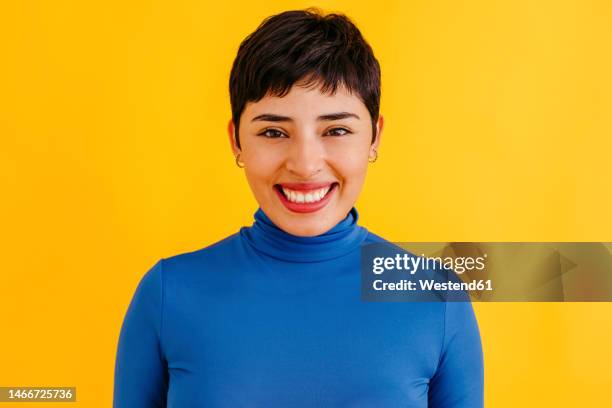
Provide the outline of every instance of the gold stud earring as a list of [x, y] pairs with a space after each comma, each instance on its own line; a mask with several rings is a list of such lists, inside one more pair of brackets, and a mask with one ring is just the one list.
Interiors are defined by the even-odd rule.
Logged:
[[378, 154], [376, 149], [373, 149], [374, 153], [374, 157], [369, 157], [368, 161], [371, 163], [373, 163], [377, 160]]
[[240, 168], [244, 168], [245, 166], [244, 162], [242, 162], [238, 159], [240, 159], [240, 153], [235, 156], [235, 161], [236, 165]]

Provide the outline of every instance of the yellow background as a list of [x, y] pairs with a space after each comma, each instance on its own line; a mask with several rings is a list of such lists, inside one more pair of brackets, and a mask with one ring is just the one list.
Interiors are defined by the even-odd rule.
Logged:
[[[250, 224], [256, 207], [241, 170], [235, 166], [225, 131], [230, 112], [227, 84], [231, 64], [240, 41], [266, 16], [288, 9], [317, 5], [327, 11], [342, 11], [352, 17], [374, 49], [383, 71], [382, 111], [387, 121], [382, 145], [358, 205], [363, 226], [393, 241], [612, 241], [612, 56], [612, 3], [606, 0], [335, 1], [314, 3], [295, 1], [49, 1], [4, 1], [0, 15], [0, 154], [2, 267], [0, 271], [0, 385], [76, 385], [79, 402], [68, 406], [110, 407], [117, 337], [126, 307], [140, 278], [157, 259], [204, 247]], [[483, 340], [486, 371], [486, 402], [488, 407], [554, 407], [603, 406], [612, 386], [612, 304], [515, 304], [475, 304]]]

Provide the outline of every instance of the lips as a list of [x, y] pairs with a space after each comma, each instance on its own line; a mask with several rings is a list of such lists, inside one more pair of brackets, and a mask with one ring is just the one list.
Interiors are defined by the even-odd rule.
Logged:
[[317, 211], [322, 208], [328, 203], [338, 186], [338, 182], [324, 182], [322, 183], [284, 183], [276, 184], [274, 188], [282, 203], [291, 211], [300, 213], [304, 213]]

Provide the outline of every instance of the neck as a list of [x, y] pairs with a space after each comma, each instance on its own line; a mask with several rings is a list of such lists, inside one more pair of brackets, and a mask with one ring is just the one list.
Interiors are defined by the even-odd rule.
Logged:
[[290, 234], [276, 226], [260, 207], [254, 214], [255, 221], [251, 227], [242, 227], [240, 234], [250, 245], [263, 254], [279, 259], [294, 262], [318, 262], [336, 258], [342, 256], [359, 249], [360, 245], [367, 236], [367, 230], [357, 224], [359, 216], [354, 206], [341, 221], [325, 233], [310, 237], [297, 236]]

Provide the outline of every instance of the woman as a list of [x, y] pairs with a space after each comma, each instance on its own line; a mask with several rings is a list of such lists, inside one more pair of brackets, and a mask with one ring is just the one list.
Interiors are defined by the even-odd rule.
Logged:
[[344, 16], [307, 11], [288, 11], [268, 18], [241, 44], [229, 78], [232, 115], [228, 128], [232, 150], [259, 204], [253, 225], [206, 248], [160, 260], [143, 277], [128, 308], [120, 335], [116, 361], [114, 407], [481, 407], [483, 403], [482, 351], [478, 329], [470, 303], [372, 303], [360, 301], [360, 247], [366, 243], [387, 242], [358, 225], [358, 213], [354, 206], [363, 184], [369, 162], [375, 162], [384, 120], [379, 114], [380, 74], [378, 62], [357, 28]]

